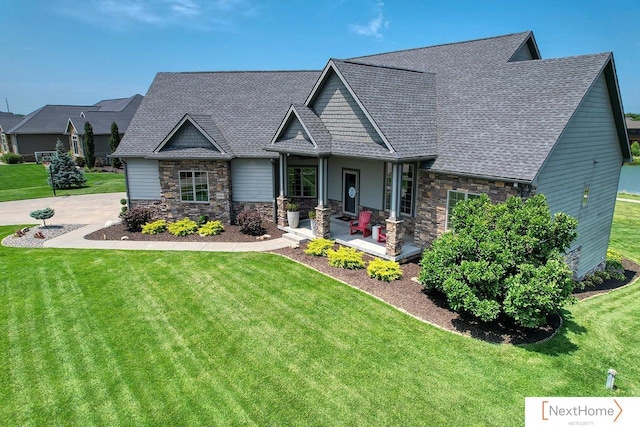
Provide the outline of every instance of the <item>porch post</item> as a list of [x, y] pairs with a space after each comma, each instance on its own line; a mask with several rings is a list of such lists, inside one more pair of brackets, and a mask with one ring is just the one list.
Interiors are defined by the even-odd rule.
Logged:
[[287, 168], [286, 163], [286, 154], [281, 153], [279, 160], [280, 167], [279, 188], [279, 195], [276, 200], [277, 208], [277, 225], [284, 227], [288, 225], [287, 220], [286, 206], [289, 200], [284, 196], [284, 192], [286, 180], [286, 174]]
[[399, 256], [402, 250], [404, 229], [403, 225], [404, 221], [400, 219], [400, 196], [402, 187], [402, 164], [393, 163], [392, 166], [391, 204], [390, 209], [390, 216], [386, 221], [386, 236], [387, 236], [385, 252], [388, 256]]
[[330, 238], [330, 210], [327, 205], [328, 203], [328, 159], [320, 157], [318, 160], [318, 205], [315, 209], [316, 213], [316, 236], [324, 238]]

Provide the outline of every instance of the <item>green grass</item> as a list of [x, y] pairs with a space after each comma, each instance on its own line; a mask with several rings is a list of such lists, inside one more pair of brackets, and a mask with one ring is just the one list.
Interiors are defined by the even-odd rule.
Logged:
[[618, 251], [626, 257], [640, 264], [640, 203], [626, 202], [617, 201], [614, 216], [610, 240], [610, 247]]
[[[48, 172], [42, 165], [34, 164], [17, 164], [15, 165], [0, 165], [0, 202], [7, 201], [30, 199], [54, 196], [51, 187], [47, 182]], [[124, 175], [118, 173], [98, 172], [84, 173], [87, 180], [85, 187], [66, 190], [56, 190], [57, 195], [69, 195], [125, 192]]]
[[[0, 252], [0, 353], [0, 386], [4, 392], [0, 404], [0, 424], [153, 425], [505, 425], [524, 425], [524, 396], [610, 396], [604, 387], [607, 368], [618, 370], [616, 396], [640, 396], [640, 333], [640, 285], [636, 284], [567, 308], [565, 327], [553, 340], [543, 344], [518, 347], [494, 345], [447, 332], [423, 323], [371, 297], [294, 262], [271, 254], [24, 249], [1, 247]], [[0, 227], [0, 236], [12, 232], [17, 226]]]
[[636, 194], [622, 193], [618, 193], [618, 198], [636, 200], [640, 200], [640, 195]]

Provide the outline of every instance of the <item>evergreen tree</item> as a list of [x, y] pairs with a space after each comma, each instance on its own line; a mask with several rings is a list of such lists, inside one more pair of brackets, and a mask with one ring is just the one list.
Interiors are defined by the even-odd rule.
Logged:
[[56, 189], [67, 189], [75, 186], [80, 187], [86, 183], [86, 179], [82, 170], [78, 170], [73, 159], [65, 149], [64, 145], [60, 139], [58, 138], [56, 142], [56, 150], [58, 154], [57, 158], [53, 159], [50, 165], [50, 173], [47, 184], [52, 185], [51, 178], [53, 175], [53, 181]]
[[87, 167], [92, 170], [95, 166], [95, 148], [93, 130], [92, 126], [89, 122], [85, 122], [84, 129], [84, 139], [83, 137], [84, 144], [84, 155]]
[[[110, 148], [112, 153], [119, 147], [120, 139], [119, 130], [117, 125], [114, 121], [111, 125], [111, 135], [109, 141]], [[117, 168], [121, 168], [122, 164], [119, 158], [111, 157], [111, 163], [112, 167]]]

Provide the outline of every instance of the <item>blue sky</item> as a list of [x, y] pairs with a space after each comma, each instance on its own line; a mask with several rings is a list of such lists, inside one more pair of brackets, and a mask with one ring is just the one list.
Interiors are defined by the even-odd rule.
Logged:
[[340, 58], [482, 38], [530, 30], [534, 32], [543, 58], [547, 58], [613, 51], [617, 69], [625, 111], [640, 113], [640, 2], [627, 0], [612, 2], [584, 0], [526, 1], [475, 1], [281, 0], [4, 0], [2, 6], [3, 61], [0, 67], [0, 111], [7, 111], [5, 97], [13, 113], [28, 113], [46, 104], [93, 104], [102, 99], [125, 97], [138, 93], [145, 94], [156, 73], [166, 71], [267, 70], [322, 69], [330, 57]]

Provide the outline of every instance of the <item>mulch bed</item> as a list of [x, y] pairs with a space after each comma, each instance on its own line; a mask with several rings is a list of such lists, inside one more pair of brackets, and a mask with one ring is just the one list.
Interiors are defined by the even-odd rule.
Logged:
[[[121, 240], [122, 236], [127, 236], [128, 240], [137, 241], [168, 241], [191, 242], [256, 242], [256, 236], [252, 236], [241, 233], [238, 226], [234, 225], [224, 225], [225, 231], [218, 235], [202, 237], [197, 234], [185, 236], [175, 236], [166, 231], [155, 235], [142, 234], [141, 232], [128, 232], [123, 224], [117, 224], [96, 231], [85, 236], [84, 238], [90, 240]], [[272, 239], [282, 237], [283, 231], [278, 229], [274, 223], [266, 222], [263, 225], [266, 234], [270, 235]]]
[[[498, 321], [490, 323], [481, 322], [470, 316], [462, 315], [449, 310], [445, 299], [441, 296], [425, 294], [421, 285], [412, 279], [418, 276], [420, 268], [417, 261], [402, 265], [403, 279], [388, 283], [370, 278], [364, 270], [351, 270], [335, 268], [328, 265], [327, 258], [307, 255], [303, 252], [307, 244], [296, 247], [290, 247], [272, 251], [308, 266], [366, 292], [416, 317], [447, 330], [493, 343], [520, 344], [534, 343], [551, 337], [562, 322], [558, 315], [550, 316], [547, 326], [535, 329], [523, 328], [506, 321]], [[122, 223], [96, 231], [84, 237], [90, 240], [120, 240], [122, 236], [126, 236], [131, 240], [153, 241], [214, 242], [248, 242], [255, 241], [256, 237], [242, 234], [237, 226], [225, 225], [225, 231], [218, 236], [202, 237], [195, 235], [179, 237], [166, 232], [155, 235], [127, 232]], [[609, 280], [594, 288], [589, 288], [574, 295], [580, 300], [598, 294], [604, 293], [630, 283], [640, 276], [640, 266], [628, 260], [623, 260], [626, 280], [622, 281]], [[283, 233], [272, 223], [265, 223], [265, 231], [273, 238], [281, 237]], [[367, 263], [373, 257], [365, 255], [364, 259]]]
[[[422, 285], [411, 279], [418, 276], [420, 268], [417, 262], [402, 264], [403, 279], [387, 283], [369, 277], [365, 270], [351, 270], [335, 268], [328, 265], [327, 257], [317, 257], [304, 254], [305, 244], [298, 249], [286, 248], [274, 251], [317, 270], [377, 297], [403, 311], [444, 329], [493, 343], [518, 344], [534, 343], [551, 337], [561, 324], [561, 319], [556, 315], [550, 317], [547, 326], [535, 329], [524, 328], [507, 321], [498, 321], [490, 323], [481, 322], [470, 316], [462, 315], [449, 310], [445, 299], [441, 296], [425, 294]], [[579, 299], [606, 292], [632, 282], [640, 275], [640, 266], [630, 261], [624, 260], [626, 281], [608, 280], [596, 288], [591, 288], [575, 296]], [[364, 259], [368, 262], [372, 257], [365, 255]]]

